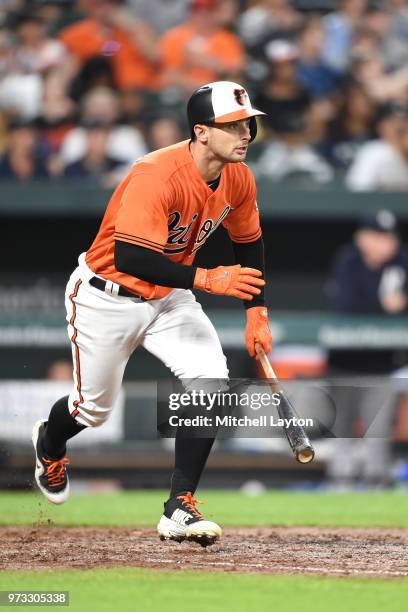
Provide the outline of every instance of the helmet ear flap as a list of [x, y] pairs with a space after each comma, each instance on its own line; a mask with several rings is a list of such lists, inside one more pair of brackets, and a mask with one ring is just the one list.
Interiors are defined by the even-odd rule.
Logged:
[[252, 142], [255, 138], [257, 134], [257, 124], [256, 117], [254, 116], [250, 118], [249, 126], [250, 132], [250, 141], [248, 142]]

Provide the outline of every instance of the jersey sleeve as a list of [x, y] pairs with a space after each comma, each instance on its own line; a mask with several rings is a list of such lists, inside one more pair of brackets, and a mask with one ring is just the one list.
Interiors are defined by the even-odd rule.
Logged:
[[75, 23], [63, 29], [58, 35], [59, 41], [64, 44], [69, 53], [76, 57], [81, 61], [85, 61], [93, 55], [99, 54], [98, 53], [99, 46], [98, 41], [95, 41], [94, 37], [87, 27], [86, 23]]
[[170, 203], [170, 192], [167, 186], [160, 178], [153, 174], [146, 174], [142, 173], [133, 176], [123, 194], [116, 221], [114, 237], [115, 239], [162, 253], [168, 237], [168, 210]]
[[227, 231], [232, 241], [238, 243], [248, 243], [257, 240], [262, 234], [260, 224], [259, 213], [256, 200], [256, 187], [254, 178], [248, 167], [244, 166], [246, 171], [243, 176], [241, 181], [237, 181], [237, 185], [233, 187], [234, 193], [243, 193], [241, 198], [223, 222], [223, 225]]

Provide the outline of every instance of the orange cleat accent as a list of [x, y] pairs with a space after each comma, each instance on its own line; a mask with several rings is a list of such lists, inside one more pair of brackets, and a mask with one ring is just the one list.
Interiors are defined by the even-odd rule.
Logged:
[[182, 500], [182, 504], [197, 518], [201, 519], [203, 518], [201, 514], [197, 509], [195, 504], [204, 504], [204, 502], [198, 500], [193, 497], [191, 492], [187, 492], [185, 495], [177, 496], [176, 499]]
[[65, 468], [69, 464], [69, 460], [66, 456], [59, 460], [54, 460], [43, 457], [42, 460], [43, 464], [46, 466], [45, 475], [48, 479], [49, 487], [58, 487], [64, 484], [64, 480]]

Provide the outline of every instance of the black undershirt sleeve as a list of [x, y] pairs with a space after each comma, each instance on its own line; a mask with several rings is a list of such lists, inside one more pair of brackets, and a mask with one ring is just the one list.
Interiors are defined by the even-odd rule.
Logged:
[[121, 241], [116, 240], [114, 252], [115, 266], [118, 271], [151, 283], [167, 287], [192, 289], [196, 270], [196, 267], [175, 263], [162, 254], [142, 247], [137, 246]]
[[[167, 287], [182, 288], [189, 289], [193, 288], [196, 267], [175, 263], [160, 253], [121, 241], [116, 240], [114, 253], [116, 270], [122, 272], [151, 283]], [[250, 243], [238, 243], [232, 242], [236, 262], [245, 267], [257, 268], [264, 273], [264, 250], [263, 241], [261, 237], [257, 241]], [[246, 308], [265, 305], [264, 289], [262, 287], [260, 295], [254, 297], [252, 301], [243, 301]]]
[[[258, 240], [248, 243], [237, 243], [232, 241], [233, 249], [236, 263], [241, 264], [241, 266], [255, 268], [262, 271], [264, 279], [265, 277], [264, 248], [262, 236]], [[265, 302], [264, 287], [263, 287], [260, 294], [256, 296], [255, 295], [251, 301], [244, 301], [245, 308], [249, 308], [257, 306], [265, 306]]]

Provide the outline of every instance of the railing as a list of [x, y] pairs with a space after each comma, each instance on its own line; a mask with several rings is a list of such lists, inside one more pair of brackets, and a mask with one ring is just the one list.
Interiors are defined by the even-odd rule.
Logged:
[[[380, 193], [353, 193], [346, 190], [340, 181], [336, 181], [330, 184], [309, 189], [301, 188], [292, 181], [276, 184], [264, 179], [257, 181], [258, 197], [258, 205], [263, 218], [309, 217], [353, 219], [363, 211], [372, 210], [385, 207], [395, 212], [401, 218], [408, 219], [408, 192]], [[16, 216], [65, 216], [70, 214], [80, 216], [100, 216], [104, 210], [111, 194], [111, 191], [89, 186], [78, 186], [60, 182], [19, 184], [15, 182], [2, 182], [0, 184], [0, 214]]]

